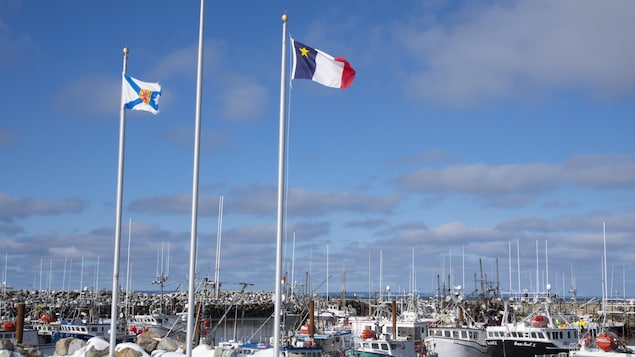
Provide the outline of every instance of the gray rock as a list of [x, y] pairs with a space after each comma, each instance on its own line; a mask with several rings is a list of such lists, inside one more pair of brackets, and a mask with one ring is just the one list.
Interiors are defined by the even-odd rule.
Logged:
[[173, 352], [180, 348], [184, 350], [183, 345], [184, 344], [172, 338], [166, 337], [161, 339], [156, 347], [156, 349], [164, 350], [169, 352]]
[[139, 335], [136, 340], [136, 344], [143, 348], [147, 353], [150, 353], [156, 349], [160, 339], [160, 336], [157, 332], [148, 331]]
[[116, 350], [116, 357], [142, 357], [143, 355], [141, 352], [129, 347], [126, 347], [119, 350]]
[[109, 354], [109, 347], [107, 347], [102, 350], [97, 350], [94, 345], [93, 347], [92, 344], [86, 351], [84, 355], [84, 357], [101, 357], [105, 356]]
[[68, 346], [68, 351], [67, 355], [71, 355], [78, 351], [84, 347], [86, 346], [86, 341], [82, 340], [83, 339], [72, 338]]
[[69, 337], [68, 338], [64, 338], [59, 340], [55, 343], [55, 355], [60, 356], [65, 356], [69, 355], [68, 350], [69, 352], [69, 345], [73, 339], [73, 338]]
[[0, 350], [15, 351], [15, 347], [12, 341], [8, 339], [0, 339]]

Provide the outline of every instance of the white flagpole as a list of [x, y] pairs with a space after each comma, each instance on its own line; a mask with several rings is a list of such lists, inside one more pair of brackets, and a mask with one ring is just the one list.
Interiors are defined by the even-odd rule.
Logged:
[[194, 332], [195, 288], [196, 253], [197, 243], [197, 222], [198, 200], [199, 164], [201, 114], [202, 90], [203, 54], [204, 14], [204, 6], [205, 0], [200, 0], [200, 16], [199, 33], [198, 52], [197, 75], [196, 101], [195, 122], [195, 136], [194, 153], [193, 176], [192, 201], [191, 233], [190, 246], [190, 261], [188, 278], [189, 278], [187, 317], [186, 352], [186, 356], [191, 357], [192, 355]]
[[285, 154], [286, 112], [287, 72], [286, 68], [287, 38], [287, 23], [288, 17], [285, 13], [282, 17], [283, 26], [282, 41], [281, 87], [280, 96], [279, 141], [279, 156], [278, 179], [278, 197], [277, 220], [276, 261], [275, 290], [274, 313], [274, 357], [278, 357], [280, 352], [281, 326], [281, 309], [282, 301], [281, 296], [282, 260], [282, 249], [284, 221], [284, 213], [285, 181], [284, 177], [285, 167]]
[[[112, 293], [111, 314], [110, 337], [109, 356], [114, 357], [117, 333], [117, 327], [119, 291], [119, 266], [120, 250], [121, 230], [122, 208], [123, 179], [124, 167], [125, 128], [125, 113], [123, 93], [123, 81], [122, 83], [122, 91], [120, 109], [120, 122], [119, 143], [118, 166], [117, 194], [116, 203], [116, 218], [115, 237]], [[123, 48], [123, 59], [122, 82], [127, 70], [127, 60], [128, 48]]]

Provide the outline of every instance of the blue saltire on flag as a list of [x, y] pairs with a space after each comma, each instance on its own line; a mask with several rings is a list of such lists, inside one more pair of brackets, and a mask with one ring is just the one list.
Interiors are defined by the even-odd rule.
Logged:
[[148, 111], [156, 115], [159, 111], [158, 101], [162, 93], [161, 86], [157, 83], [151, 83], [145, 82], [124, 74], [122, 82], [122, 100], [124, 108], [128, 109]]

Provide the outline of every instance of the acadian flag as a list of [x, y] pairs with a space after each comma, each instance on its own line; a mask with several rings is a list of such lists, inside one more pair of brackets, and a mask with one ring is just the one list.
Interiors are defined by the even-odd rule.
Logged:
[[159, 97], [161, 96], [161, 86], [157, 83], [150, 83], [144, 82], [124, 74], [122, 84], [122, 100], [125, 109], [148, 111], [156, 115], [159, 111], [158, 104]]
[[309, 79], [329, 87], [345, 89], [351, 86], [355, 76], [355, 71], [344, 57], [335, 57], [296, 41], [291, 37], [291, 42], [293, 49], [293, 60], [292, 75], [291, 79]]

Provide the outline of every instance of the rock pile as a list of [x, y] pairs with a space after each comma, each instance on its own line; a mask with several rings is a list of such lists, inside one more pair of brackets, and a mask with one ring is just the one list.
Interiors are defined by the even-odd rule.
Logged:
[[[168, 337], [161, 338], [156, 332], [148, 331], [137, 336], [136, 343], [128, 342], [118, 344], [115, 349], [115, 357], [184, 357], [186, 346], [180, 341]], [[102, 357], [109, 355], [109, 342], [100, 337], [94, 337], [86, 341], [70, 337], [56, 341], [54, 357]], [[41, 351], [36, 348], [24, 348], [16, 345], [9, 340], [4, 339], [0, 339], [0, 357], [50, 357], [48, 356], [43, 356]], [[202, 357], [215, 357], [214, 348], [208, 345], [202, 344], [193, 349], [193, 356]]]

